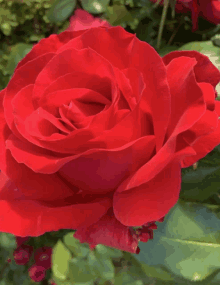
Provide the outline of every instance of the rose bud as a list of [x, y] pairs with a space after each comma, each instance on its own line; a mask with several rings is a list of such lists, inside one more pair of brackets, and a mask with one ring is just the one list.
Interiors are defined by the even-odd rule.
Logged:
[[46, 271], [44, 267], [36, 265], [35, 263], [34, 265], [33, 265], [28, 269], [29, 275], [31, 279], [32, 280], [36, 282], [39, 282], [45, 279], [46, 275]]
[[45, 268], [46, 269], [52, 268], [51, 267], [51, 262], [52, 248], [50, 247], [45, 247], [47, 246], [40, 248], [39, 248], [35, 251], [34, 256], [36, 264]]
[[21, 245], [21, 246], [14, 250], [13, 255], [14, 259], [16, 264], [20, 265], [24, 265], [28, 263], [32, 254], [33, 250], [33, 247], [28, 245]]

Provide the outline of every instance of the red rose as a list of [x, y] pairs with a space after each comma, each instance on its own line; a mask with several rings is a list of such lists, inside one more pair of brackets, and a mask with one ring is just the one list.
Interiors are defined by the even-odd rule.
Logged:
[[[172, 52], [162, 59], [152, 47], [118, 26], [110, 28], [101, 27], [78, 31], [67, 31], [42, 40], [20, 61], [7, 87], [0, 92], [0, 168], [2, 172], [0, 183], [0, 231], [7, 232], [20, 236], [38, 236], [50, 231], [62, 229], [77, 229], [75, 237], [89, 242], [92, 247], [100, 243], [128, 251], [138, 253], [138, 239], [146, 240], [153, 237], [151, 231], [156, 228], [153, 222], [165, 216], [178, 200], [181, 184], [181, 168], [191, 165], [204, 156], [220, 143], [220, 126], [217, 119], [220, 114], [219, 102], [215, 100], [215, 86], [220, 80], [220, 73], [207, 57], [197, 52]], [[142, 225], [142, 229], [132, 230]]]
[[[220, 1], [218, 0], [176, 0], [176, 4], [175, 8], [177, 13], [185, 13], [191, 10], [193, 26], [193, 31], [197, 30], [198, 28], [198, 17], [201, 16], [208, 21], [216, 25], [220, 23]], [[150, 1], [155, 3], [158, 1], [156, 0], [152, 0]], [[160, 4], [164, 4], [164, 0], [161, 0]]]
[[82, 30], [94, 27], [104, 26], [107, 27], [111, 27], [111, 26], [107, 21], [101, 20], [103, 19], [93, 17], [93, 16], [86, 11], [82, 9], [76, 9], [73, 16], [70, 19], [70, 25], [68, 29], [67, 30], [71, 31], [75, 31]]

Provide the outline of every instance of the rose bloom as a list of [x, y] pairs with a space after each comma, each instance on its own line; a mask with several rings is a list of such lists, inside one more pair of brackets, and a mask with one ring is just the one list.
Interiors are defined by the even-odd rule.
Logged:
[[220, 112], [219, 102], [215, 100], [215, 87], [220, 80], [220, 73], [207, 57], [195, 51], [175, 51], [162, 58], [148, 43], [140, 41], [135, 35], [119, 27], [98, 27], [75, 31], [66, 31], [41, 40], [19, 63], [7, 87], [0, 92], [0, 185], [0, 231], [8, 232], [21, 237], [42, 235], [46, 232], [62, 229], [76, 229], [74, 236], [82, 242], [88, 242], [92, 248], [99, 243], [133, 253], [139, 253], [138, 242], [152, 239], [152, 230], [156, 228], [155, 221], [160, 221], [178, 201], [181, 185], [181, 168], [190, 166], [203, 157], [220, 143], [220, 126], [218, 119]]
[[[198, 28], [198, 17], [200, 16], [207, 20], [208, 21], [214, 24], [220, 24], [220, 0], [176, 0], [176, 4], [175, 9], [177, 13], [186, 13], [189, 11], [191, 11], [193, 25], [193, 29], [191, 30], [196, 31]], [[160, 4], [164, 4], [164, 0], [160, 0]], [[158, 1], [156, 0], [150, 0], [150, 1], [155, 3]]]

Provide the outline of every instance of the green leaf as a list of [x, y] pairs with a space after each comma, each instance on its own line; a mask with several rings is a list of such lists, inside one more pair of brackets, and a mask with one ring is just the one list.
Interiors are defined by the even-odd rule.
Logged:
[[106, 12], [108, 19], [108, 20], [110, 24], [115, 26], [119, 25], [124, 22], [133, 21], [133, 18], [129, 12], [126, 8], [125, 6], [121, 5], [113, 5], [115, 6], [110, 6], [108, 7]]
[[75, 284], [75, 283], [80, 282], [80, 283], [84, 282], [91, 282], [91, 281], [96, 279], [97, 278], [91, 271], [87, 261], [85, 260], [80, 259], [76, 258], [74, 258], [69, 261], [69, 266], [68, 281], [69, 281]]
[[105, 12], [110, 1], [111, 0], [80, 0], [82, 6], [84, 10], [88, 11], [90, 13], [97, 14]]
[[220, 183], [219, 179], [220, 173], [220, 166], [215, 166], [217, 167], [201, 167], [195, 170], [191, 169], [189, 169], [186, 173], [182, 175], [182, 183], [181, 187], [180, 198], [183, 199], [191, 201], [204, 201], [214, 194], [218, 192], [220, 189]]
[[158, 229], [154, 233], [154, 239], [144, 243], [139, 243], [140, 251], [139, 255], [134, 255], [139, 261], [151, 266], [157, 266], [166, 268], [167, 271], [181, 277], [194, 281], [202, 281], [220, 268], [220, 230], [220, 221], [209, 208], [200, 204], [179, 202], [169, 213], [166, 217], [164, 222], [158, 225]]
[[161, 56], [162, 57], [169, 53], [173, 51], [178, 50], [178, 47], [176, 46], [166, 46], [162, 48], [159, 50], [160, 57]]
[[167, 269], [161, 266], [150, 266], [146, 264], [142, 264], [141, 266], [143, 270], [144, 270], [146, 275], [150, 277], [157, 278], [158, 280], [169, 281], [174, 281], [174, 278], [173, 278], [171, 273], [166, 270]]
[[6, 67], [5, 69], [5, 73], [10, 75], [13, 74], [14, 70], [17, 65], [25, 56], [25, 55], [29, 53], [32, 48], [32, 45], [23, 43], [19, 43], [11, 47], [11, 52], [8, 58], [8, 62]]
[[130, 261], [131, 266], [129, 266], [129, 274], [135, 278], [143, 279], [144, 283], [147, 276], [145, 268], [143, 268], [141, 263], [130, 253], [126, 252], [124, 252], [123, 257], [124, 257], [126, 261]]
[[106, 258], [110, 257], [113, 258], [119, 258], [123, 256], [123, 252], [118, 249], [108, 247], [101, 244], [98, 244], [95, 249], [98, 253], [103, 255], [107, 257]]
[[135, 280], [135, 278], [130, 275], [129, 272], [125, 272], [121, 271], [117, 273], [114, 280], [114, 285], [144, 285], [144, 283], [140, 280]]
[[73, 235], [76, 232], [70, 232], [64, 236], [63, 240], [68, 249], [75, 255], [79, 257], [84, 257], [89, 253], [90, 249], [88, 244], [86, 243], [82, 243], [77, 239], [74, 238]]
[[88, 256], [88, 263], [92, 271], [95, 275], [105, 279], [108, 280], [110, 280], [114, 278], [114, 267], [112, 262], [111, 259], [110, 259], [104, 255], [100, 254], [99, 253], [95, 251], [91, 251]]
[[16, 244], [16, 239], [14, 235], [7, 233], [2, 233], [4, 232], [0, 233], [0, 246], [4, 248], [5, 249], [15, 249], [17, 247]]
[[63, 280], [67, 279], [67, 275], [69, 270], [69, 262], [71, 259], [71, 254], [69, 251], [60, 240], [59, 240], [53, 250], [52, 259], [52, 270], [56, 278]]
[[55, 1], [49, 10], [46, 15], [49, 21], [53, 23], [61, 22], [66, 20], [72, 13], [76, 5], [76, 0], [55, 0]]

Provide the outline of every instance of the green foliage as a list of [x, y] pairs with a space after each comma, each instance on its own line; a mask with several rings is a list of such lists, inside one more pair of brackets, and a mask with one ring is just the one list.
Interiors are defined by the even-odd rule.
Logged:
[[76, 0], [55, 0], [55, 1], [49, 10], [46, 15], [50, 22], [54, 22], [54, 23], [63, 21], [67, 19], [72, 13], [76, 5]]
[[16, 247], [16, 245], [15, 236], [11, 234], [7, 233], [0, 233], [0, 247], [7, 249], [15, 249]]
[[114, 285], [144, 285], [143, 281], [139, 280], [135, 280], [133, 276], [128, 273], [121, 271], [122, 272], [118, 272], [116, 276], [114, 281]]
[[13, 1], [3, 0], [1, 4], [0, 11], [0, 28], [4, 35], [8, 36], [12, 34], [13, 30], [13, 27], [18, 27], [16, 26], [22, 25], [27, 21], [32, 19], [35, 17], [33, 16], [37, 14], [38, 10], [42, 16], [42, 11], [49, 8], [54, 0], [22, 0], [15, 0]]
[[[119, 284], [119, 282], [124, 282], [121, 284], [139, 285], [143, 285], [145, 280], [150, 280], [142, 269], [140, 264], [131, 254], [99, 244], [94, 250], [90, 250], [88, 243], [81, 243], [73, 237], [74, 232], [69, 232], [63, 238], [63, 243], [60, 239], [54, 248], [53, 255], [53, 267], [52, 265], [53, 278], [58, 285], [77, 284], [89, 284], [94, 281], [99, 282], [96, 284], [105, 285], [110, 284], [107, 282], [116, 282], [113, 284]], [[123, 277], [121, 280], [120, 273], [123, 268]]]
[[133, 19], [131, 15], [127, 10], [125, 6], [121, 5], [115, 5], [111, 7], [109, 6], [107, 10], [107, 17], [110, 24], [116, 26], [129, 21], [132, 21]]
[[114, 267], [112, 262], [110, 258], [105, 255], [98, 253], [100, 252], [94, 251], [90, 251], [88, 257], [88, 264], [90, 267], [94, 275], [102, 278], [108, 280], [110, 280], [114, 278]]
[[7, 64], [3, 72], [5, 75], [9, 75], [13, 74], [14, 70], [17, 65], [26, 54], [32, 49], [32, 45], [23, 43], [19, 43], [11, 47], [11, 51], [8, 57], [7, 58]]
[[147, 265], [147, 271], [149, 266], [157, 266], [162, 270], [169, 273], [173, 277], [178, 276], [193, 281], [201, 281], [208, 277], [216, 271], [220, 269], [220, 263], [219, 259], [220, 249], [220, 234], [219, 230], [220, 224], [219, 220], [208, 207], [200, 204], [193, 203], [179, 202], [169, 213], [166, 217], [164, 223], [158, 225], [158, 228], [154, 235], [154, 239], [139, 245], [141, 250], [140, 254], [135, 256], [139, 261]]
[[97, 14], [105, 12], [110, 1], [110, 0], [80, 0], [82, 6], [84, 10], [88, 11], [90, 13]]
[[63, 280], [65, 280], [67, 277], [69, 270], [69, 262], [71, 259], [71, 254], [67, 248], [65, 247], [61, 241], [58, 241], [57, 245], [54, 247], [53, 251], [53, 256], [52, 260], [53, 266], [53, 272], [56, 278]]

